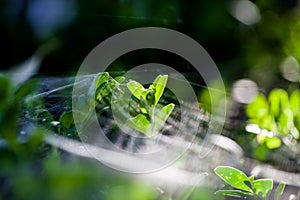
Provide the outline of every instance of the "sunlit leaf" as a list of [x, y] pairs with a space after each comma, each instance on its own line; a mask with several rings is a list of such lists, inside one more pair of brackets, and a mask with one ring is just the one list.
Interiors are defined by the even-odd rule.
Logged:
[[268, 148], [271, 149], [275, 149], [280, 147], [281, 145], [282, 144], [280, 139], [276, 137], [272, 137], [274, 138], [268, 138], [266, 139], [266, 143], [265, 143]]
[[247, 176], [241, 171], [237, 169], [231, 167], [225, 166], [217, 166], [214, 171], [217, 175], [227, 183], [233, 187], [238, 189], [250, 192], [253, 192], [251, 188], [244, 183], [247, 182], [251, 182]]
[[269, 105], [264, 95], [262, 94], [258, 94], [255, 98], [253, 102], [247, 105], [246, 111], [247, 115], [251, 118], [258, 119], [263, 117], [267, 115], [268, 115], [269, 111]]
[[141, 114], [140, 114], [135, 117], [131, 118], [128, 121], [127, 119], [127, 124], [129, 125], [136, 130], [148, 136], [150, 136], [151, 127], [151, 123], [150, 122], [145, 115]]
[[255, 180], [253, 185], [254, 191], [255, 189], [255, 194], [256, 194], [264, 198], [265, 198], [272, 189], [273, 187], [273, 180], [271, 179], [257, 179], [259, 180]]
[[258, 134], [256, 138], [258, 143], [260, 144], [264, 144], [266, 142], [267, 138], [268, 137], [261, 134]]
[[135, 81], [131, 80], [131, 81], [127, 83], [127, 87], [134, 96], [138, 99], [140, 99], [141, 96], [144, 91], [145, 93], [146, 89], [141, 84]]
[[168, 75], [161, 75], [157, 76], [153, 83], [153, 85], [155, 89], [155, 105], [157, 104], [163, 93], [165, 87], [167, 83], [168, 77]]
[[286, 91], [282, 89], [273, 89], [270, 93], [268, 98], [270, 105], [270, 114], [271, 114], [276, 117], [278, 117], [285, 109], [289, 108], [289, 100], [288, 95]]
[[300, 90], [296, 90], [291, 94], [290, 99], [290, 107], [294, 114], [296, 115], [300, 115]]

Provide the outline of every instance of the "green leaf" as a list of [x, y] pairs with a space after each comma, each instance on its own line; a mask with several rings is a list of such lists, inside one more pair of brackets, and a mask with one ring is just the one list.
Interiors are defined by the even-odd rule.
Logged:
[[247, 182], [251, 182], [247, 176], [241, 171], [232, 167], [224, 166], [217, 166], [214, 171], [217, 175], [227, 183], [233, 187], [238, 189], [250, 192], [253, 192], [251, 188], [244, 183]]
[[274, 200], [280, 200], [282, 195], [285, 188], [286, 183], [282, 181], [281, 183], [280, 181], [280, 183], [276, 189], [275, 192], [274, 196]]
[[291, 126], [293, 125], [293, 114], [291, 110], [287, 110], [287, 109], [285, 110], [280, 115], [278, 124], [279, 126], [279, 132], [284, 135], [286, 135], [290, 133]]
[[96, 90], [103, 84], [109, 80], [109, 73], [107, 72], [103, 72], [105, 73], [101, 73], [96, 77], [95, 82], [95, 90]]
[[119, 83], [122, 83], [126, 80], [125, 77], [121, 76], [118, 76], [113, 79]]
[[278, 132], [277, 129], [277, 124], [274, 117], [271, 115], [266, 115], [262, 117], [261, 117], [258, 123], [261, 128], [266, 129], [270, 131]]
[[[141, 84], [135, 81], [132, 80], [127, 83], [127, 87], [134, 96], [138, 99], [140, 99], [141, 96], [146, 90]], [[146, 97], [143, 98], [146, 99]]]
[[249, 188], [253, 188], [254, 180], [254, 176], [250, 176], [249, 178], [251, 187]]
[[40, 122], [44, 123], [48, 123], [54, 121], [54, 120], [50, 112], [46, 109], [39, 109], [35, 112], [37, 112], [37, 116], [40, 121]]
[[256, 194], [264, 198], [267, 197], [268, 193], [272, 190], [273, 186], [273, 180], [271, 179], [257, 179], [259, 180], [255, 180], [253, 186], [255, 193]]
[[267, 115], [268, 115], [269, 111], [269, 105], [264, 95], [260, 93], [255, 97], [255, 98], [253, 102], [247, 105], [246, 110], [247, 115], [251, 118], [254, 119], [259, 119]]
[[119, 83], [113, 79], [109, 80], [106, 84], [103, 84], [103, 86], [98, 88], [96, 92], [96, 100], [97, 98], [100, 102], [104, 97], [106, 97], [112, 93], [112, 92]]
[[290, 99], [290, 109], [293, 111], [294, 115], [300, 115], [300, 90], [296, 90], [291, 94]]
[[286, 91], [282, 89], [273, 89], [270, 93], [268, 98], [270, 105], [270, 115], [271, 113], [274, 117], [278, 117], [285, 109], [289, 108], [289, 100], [288, 95]]
[[167, 83], [168, 77], [168, 75], [161, 75], [157, 76], [153, 83], [153, 85], [155, 89], [155, 105], [157, 104], [163, 93], [165, 87]]
[[171, 104], [169, 104], [165, 106], [161, 109], [160, 110], [156, 109], [156, 112], [154, 118], [154, 131], [157, 132], [161, 129], [172, 112], [175, 106], [172, 102]]
[[254, 194], [250, 192], [246, 192], [238, 190], [219, 190], [214, 193], [217, 195], [221, 195], [234, 197], [247, 199], [245, 198], [249, 197], [250, 198], [254, 196]]
[[273, 138], [267, 138], [265, 143], [268, 149], [275, 149], [280, 147], [281, 145], [282, 144], [280, 139], [276, 137], [271, 137]]
[[151, 128], [150, 130], [151, 124], [149, 120], [148, 120], [146, 116], [142, 114], [139, 114], [135, 117], [131, 118], [127, 120], [127, 124], [136, 130], [148, 136], [150, 136], [150, 134]]
[[72, 124], [74, 123], [73, 116], [72, 112], [64, 112], [60, 117], [59, 121], [65, 128], [69, 129]]

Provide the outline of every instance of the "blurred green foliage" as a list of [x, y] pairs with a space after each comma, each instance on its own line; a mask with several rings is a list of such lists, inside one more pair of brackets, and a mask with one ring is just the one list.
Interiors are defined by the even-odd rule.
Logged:
[[264, 129], [273, 133], [275, 137], [271, 136], [263, 135], [263, 131], [257, 135], [258, 142], [261, 144], [265, 144], [270, 149], [277, 148], [281, 146], [281, 141], [278, 137], [286, 137], [290, 140], [294, 140], [298, 141], [299, 139], [300, 125], [299, 127], [300, 111], [300, 91], [298, 90], [293, 91], [289, 97], [288, 93], [282, 89], [273, 89], [268, 96], [268, 101], [263, 94], [258, 94], [252, 103], [248, 104], [246, 111], [249, 118], [249, 124], [256, 124], [262, 129]]
[[[57, 200], [72, 199], [76, 200], [89, 199], [100, 199], [117, 200], [121, 199], [140, 200], [149, 200], [164, 199], [169, 200], [183, 197], [186, 199], [190, 198], [197, 199], [204, 196], [208, 199], [214, 200], [216, 198], [210, 188], [205, 188], [186, 187], [180, 194], [176, 194], [171, 191], [159, 192], [162, 191], [142, 181], [108, 169], [99, 164], [83, 158], [76, 157], [45, 143], [43, 138], [49, 134], [53, 134], [47, 125], [45, 128], [34, 128], [25, 136], [20, 134], [18, 127], [18, 121], [20, 113], [21, 104], [24, 103], [32, 106], [37, 104], [41, 104], [39, 108], [43, 107], [41, 99], [33, 99], [26, 96], [36, 87], [36, 82], [29, 82], [17, 87], [13, 86], [7, 77], [0, 75], [0, 103], [0, 157], [0, 199], [42, 199]], [[60, 125], [60, 132], [69, 131], [73, 124], [72, 113], [66, 111], [62, 113], [59, 120]], [[50, 113], [43, 109], [38, 116], [42, 118], [49, 117]], [[37, 120], [43, 127], [45, 122]], [[54, 120], [51, 116], [49, 119]], [[50, 123], [48, 120], [46, 124]]]
[[[1, 104], [0, 114], [0, 199], [81, 199], [123, 199], [150, 200], [158, 198], [158, 192], [153, 188], [143, 183], [125, 178], [118, 174], [108, 173], [104, 173], [98, 165], [69, 155], [69, 159], [64, 158], [61, 154], [55, 147], [51, 147], [43, 141], [44, 136], [50, 131], [40, 128], [35, 128], [27, 135], [25, 139], [20, 137], [17, 127], [21, 102], [32, 88], [34, 84], [30, 82], [16, 89], [12, 86], [9, 79], [1, 74], [0, 79], [0, 106]], [[68, 128], [69, 124], [68, 118], [67, 114], [63, 114], [61, 121], [64, 127]]]
[[[292, 56], [298, 63], [300, 59], [300, 41], [299, 32], [300, 28], [299, 5], [298, 0], [262, 0], [252, 1], [258, 8], [260, 15], [260, 19], [256, 24], [246, 25], [230, 14], [229, 9], [230, 1], [201, 1], [193, 0], [189, 2], [180, 1], [122, 0], [118, 1], [102, 0], [90, 2], [82, 0], [73, 0], [74, 6], [64, 6], [58, 3], [59, 10], [64, 9], [62, 13], [72, 14], [72, 18], [62, 26], [55, 27], [52, 23], [40, 23], [52, 27], [47, 34], [40, 34], [36, 31], [44, 31], [30, 20], [42, 22], [42, 18], [52, 15], [53, 7], [42, 9], [37, 5], [36, 10], [43, 10], [43, 16], [33, 18], [29, 16], [36, 5], [33, 0], [15, 1], [6, 0], [0, 2], [0, 30], [2, 34], [0, 41], [3, 50], [1, 64], [2, 68], [8, 69], [30, 57], [41, 46], [54, 38], [59, 47], [43, 60], [40, 73], [62, 75], [74, 73], [90, 50], [105, 39], [115, 34], [128, 29], [146, 26], [157, 26], [175, 29], [189, 35], [203, 45], [218, 65], [226, 85], [230, 85], [234, 81], [246, 76], [262, 86], [264, 91], [270, 91], [275, 87], [287, 88], [289, 95], [283, 90], [273, 90], [268, 99], [260, 94], [254, 102], [248, 106], [247, 112], [251, 122], [258, 124], [261, 128], [274, 132], [277, 136], [272, 138], [258, 136], [259, 146], [253, 150], [255, 157], [265, 159], [267, 150], [280, 146], [282, 137], [290, 137], [298, 141], [299, 136], [292, 133], [295, 127], [299, 131], [300, 124], [299, 99], [299, 91], [291, 94], [290, 89], [299, 88], [299, 83], [295, 81], [292, 85], [281, 77], [280, 66], [285, 58]], [[33, 82], [23, 85], [17, 89], [13, 87], [8, 78], [0, 75], [0, 171], [1, 199], [64, 199], [68, 198], [81, 199], [89, 197], [97, 199], [153, 199], [157, 198], [157, 192], [147, 187], [143, 187], [138, 183], [133, 183], [127, 180], [116, 182], [95, 169], [88, 165], [84, 165], [78, 160], [65, 163], [61, 160], [56, 151], [46, 151], [50, 156], [45, 159], [40, 158], [44, 148], [43, 138], [45, 130], [35, 129], [24, 139], [19, 137], [17, 127], [21, 101], [30, 104], [37, 104], [41, 107], [34, 111], [38, 122], [52, 129], [53, 116], [44, 107], [42, 101], [28, 102], [23, 99], [32, 87]], [[174, 59], [164, 52], [153, 53], [146, 50], [145, 55], [139, 56], [125, 55], [112, 64], [110, 69], [121, 70], [149, 61], [154, 61], [167, 64], [184, 72], [193, 73], [193, 69], [188, 63]], [[54, 128], [61, 134], [68, 136], [76, 131], [69, 109], [58, 118], [60, 124]], [[210, 96], [219, 94], [210, 94], [204, 89], [199, 103], [209, 111], [211, 107]], [[209, 192], [198, 189], [193, 194], [191, 199], [197, 199], [201, 197], [213, 198]], [[107, 88], [99, 91], [97, 98], [103, 100], [101, 96], [106, 96]], [[253, 136], [242, 136], [246, 138], [245, 146]], [[202, 85], [201, 78], [196, 77], [197, 84]], [[63, 21], [64, 17], [54, 18], [57, 22]], [[104, 82], [109, 82], [113, 85], [113, 80], [109, 79]], [[97, 111], [101, 112], [107, 107], [102, 107]], [[50, 1], [40, 1], [46, 4]], [[113, 186], [123, 185], [119, 188]], [[44, 170], [40, 171], [40, 165]]]

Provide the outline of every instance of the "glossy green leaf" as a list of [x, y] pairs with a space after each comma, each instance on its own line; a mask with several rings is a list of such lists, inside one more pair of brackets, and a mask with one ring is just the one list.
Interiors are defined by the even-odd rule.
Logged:
[[171, 104], [169, 104], [165, 106], [161, 109], [160, 109], [155, 112], [154, 121], [154, 131], [157, 132], [161, 129], [172, 112], [175, 106], [172, 102]]
[[238, 189], [250, 192], [253, 192], [251, 188], [244, 183], [247, 182], [251, 182], [247, 176], [241, 171], [237, 169], [231, 167], [225, 166], [217, 166], [214, 171], [217, 175], [227, 183], [233, 187]]
[[167, 83], [168, 77], [168, 75], [161, 75], [157, 76], [153, 83], [153, 85], [155, 89], [155, 105], [157, 104], [163, 93], [165, 87]]
[[274, 138], [267, 138], [265, 143], [268, 149], [275, 149], [280, 147], [281, 145], [282, 144], [280, 139], [276, 137], [272, 137]]
[[217, 195], [221, 195], [234, 197], [246, 199], [248, 197], [250, 198], [254, 196], [254, 194], [250, 192], [248, 192], [237, 190], [219, 190], [214, 193]]
[[[140, 99], [141, 96], [146, 90], [141, 84], [135, 81], [131, 80], [131, 81], [127, 83], [127, 87], [134, 96], [138, 99]], [[146, 99], [145, 96], [144, 98]]]
[[65, 128], [69, 129], [72, 124], [74, 123], [73, 116], [72, 112], [64, 112], [60, 117], [59, 121]]
[[254, 191], [255, 189], [255, 194], [256, 194], [264, 198], [267, 197], [268, 193], [272, 190], [273, 186], [273, 180], [271, 179], [257, 179], [259, 180], [255, 180], [253, 185]]
[[276, 189], [275, 192], [274, 196], [274, 200], [281, 200], [281, 197], [285, 188], [286, 183], [282, 181], [281, 183], [280, 181], [280, 183]]
[[141, 114], [140, 114], [135, 117], [131, 118], [127, 121], [127, 124], [136, 130], [148, 136], [150, 136], [151, 128], [151, 124], [150, 122], [145, 115]]

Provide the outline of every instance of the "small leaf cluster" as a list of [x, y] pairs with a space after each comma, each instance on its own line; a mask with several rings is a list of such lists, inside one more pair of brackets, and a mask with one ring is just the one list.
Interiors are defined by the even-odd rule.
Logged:
[[162, 107], [162, 106], [158, 104], [167, 83], [168, 77], [167, 75], [158, 75], [154, 81], [147, 89], [141, 84], [133, 80], [132, 80], [127, 83], [127, 87], [137, 101], [139, 105], [139, 112], [133, 114], [132, 118], [128, 119], [127, 124], [133, 128], [149, 137], [153, 134], [158, 132], [164, 125], [166, 121], [172, 112], [175, 106], [173, 103], [167, 105]]
[[[273, 179], [260, 179], [254, 180], [254, 176], [249, 177], [241, 171], [235, 168], [227, 166], [217, 166], [214, 171], [217, 175], [226, 183], [234, 189], [227, 190], [219, 190], [215, 193], [218, 195], [222, 195], [236, 197], [241, 198], [261, 200], [270, 200], [270, 194], [273, 188]], [[285, 183], [281, 182], [276, 189], [274, 195], [274, 200], [280, 200], [280, 198], [283, 193], [285, 187]]]
[[273, 133], [278, 137], [269, 137], [261, 135], [258, 135], [258, 140], [260, 144], [265, 144], [270, 149], [278, 148], [281, 144], [279, 137], [288, 137], [294, 140], [299, 140], [300, 124], [300, 90], [295, 90], [289, 96], [286, 90], [280, 89], [273, 89], [269, 94], [267, 99], [263, 94], [259, 93], [256, 97], [253, 102], [247, 105], [246, 112], [249, 118], [249, 123], [253, 124], [257, 124], [261, 129], [265, 129]]

